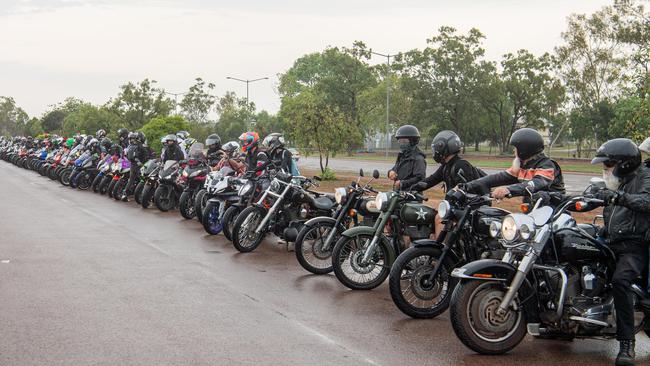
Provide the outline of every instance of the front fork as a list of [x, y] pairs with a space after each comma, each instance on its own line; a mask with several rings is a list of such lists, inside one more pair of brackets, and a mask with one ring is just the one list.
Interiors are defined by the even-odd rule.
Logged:
[[[271, 208], [267, 212], [267, 213], [262, 221], [258, 226], [255, 231], [256, 235], [262, 232], [270, 219], [275, 212], [282, 203], [284, 198], [291, 188], [291, 184], [287, 184], [281, 195], [278, 196], [275, 202]], [[262, 203], [269, 193], [268, 189], [260, 199], [258, 203]]]
[[363, 256], [361, 264], [366, 265], [369, 261], [375, 250], [381, 236], [384, 228], [388, 220], [391, 216], [392, 211], [395, 205], [392, 202], [387, 211], [383, 213], [383, 215], [380, 220], [376, 223], [375, 234], [372, 240], [368, 246]]

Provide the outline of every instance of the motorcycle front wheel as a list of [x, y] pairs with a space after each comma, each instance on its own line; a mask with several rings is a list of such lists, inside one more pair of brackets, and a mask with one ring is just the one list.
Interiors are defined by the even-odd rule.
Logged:
[[517, 311], [511, 308], [503, 315], [499, 314], [498, 309], [502, 299], [506, 291], [502, 283], [498, 282], [476, 280], [478, 281], [464, 281], [458, 284], [452, 295], [450, 309], [450, 317], [453, 329], [460, 341], [475, 352], [488, 355], [494, 355], [507, 353], [519, 344], [526, 334], [527, 325], [521, 307], [515, 297]]
[[172, 187], [165, 184], [161, 184], [156, 189], [154, 195], [154, 202], [157, 208], [162, 212], [166, 212], [174, 208], [175, 204], [174, 199], [174, 192]]
[[390, 257], [390, 253], [387, 245], [385, 245], [380, 239], [367, 263], [363, 263], [363, 258], [366, 252], [366, 249], [374, 237], [372, 234], [359, 234], [352, 237], [342, 236], [336, 244], [332, 252], [332, 262], [334, 273], [341, 283], [347, 287], [354, 290], [370, 290], [375, 288], [382, 284], [388, 276], [391, 268]]
[[236, 249], [241, 252], [250, 252], [257, 248], [261, 243], [266, 233], [265, 229], [258, 233], [255, 232], [261, 222], [266, 214], [266, 212], [263, 208], [256, 206], [250, 206], [242, 211], [238, 216], [233, 226], [232, 233], [233, 244]]
[[143, 190], [146, 182], [140, 181], [137, 185], [134, 191], [134, 197], [135, 201], [137, 204], [141, 204], [142, 202], [142, 198]]
[[115, 190], [115, 186], [116, 186], [118, 181], [113, 179], [112, 178], [108, 186], [107, 191], [108, 197], [112, 198]]
[[90, 188], [92, 181], [91, 183], [90, 177], [87, 172], [82, 172], [77, 179], [77, 188], [81, 190], [87, 190]]
[[222, 231], [223, 227], [221, 220], [219, 218], [219, 214], [221, 203], [222, 202], [208, 201], [207, 205], [206, 205], [202, 219], [202, 223], [205, 231], [211, 235], [217, 235]]
[[179, 199], [179, 210], [182, 216], [186, 219], [193, 219], [196, 215], [195, 207], [194, 202], [193, 196], [194, 196], [193, 191], [184, 191], [181, 195]]
[[97, 193], [99, 190], [101, 182], [103, 178], [103, 176], [98, 174], [93, 180], [93, 181], [91, 184], [90, 189], [95, 193]]
[[333, 271], [332, 260], [332, 249], [339, 237], [339, 233], [335, 233], [330, 248], [326, 251], [323, 246], [334, 227], [335, 222], [329, 221], [322, 222], [318, 222], [311, 226], [305, 226], [298, 234], [295, 244], [295, 249], [296, 257], [300, 265], [306, 270], [314, 274], [326, 274]]
[[221, 219], [223, 234], [228, 240], [232, 241], [232, 232], [235, 221], [242, 209], [237, 205], [231, 205], [224, 213]]
[[204, 189], [200, 189], [196, 194], [194, 198], [194, 209], [195, 215], [198, 221], [202, 223], [203, 221], [203, 212], [205, 207], [207, 203], [207, 191]]
[[447, 310], [457, 279], [450, 276], [453, 265], [445, 261], [440, 267], [433, 281], [428, 280], [438, 262], [441, 252], [439, 248], [425, 247], [411, 247], [399, 255], [392, 267], [389, 278], [389, 287], [391, 296], [396, 306], [405, 314], [411, 317], [423, 319], [436, 317]]
[[145, 209], [147, 209], [150, 205], [153, 199], [155, 188], [151, 185], [146, 183], [143, 189], [141, 201], [141, 206]]

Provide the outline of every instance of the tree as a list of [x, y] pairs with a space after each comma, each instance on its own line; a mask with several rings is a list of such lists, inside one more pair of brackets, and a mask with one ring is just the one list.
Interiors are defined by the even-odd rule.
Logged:
[[70, 136], [76, 133], [83, 133], [93, 135], [100, 129], [104, 129], [110, 134], [114, 134], [118, 129], [124, 125], [124, 121], [121, 120], [120, 117], [105, 107], [100, 107], [92, 105], [88, 103], [84, 103], [74, 111], [66, 115], [63, 121], [62, 128], [62, 134]]
[[212, 82], [207, 84], [200, 78], [196, 78], [195, 83], [184, 96], [180, 104], [181, 109], [181, 113], [189, 122], [204, 123], [208, 122], [208, 116], [216, 102], [216, 97], [209, 93], [216, 87]]
[[308, 54], [296, 60], [291, 68], [280, 76], [279, 90], [283, 103], [286, 98], [292, 98], [306, 91], [318, 95], [319, 100], [331, 110], [338, 110], [357, 132], [343, 137], [350, 153], [354, 146], [359, 146], [363, 140], [360, 133], [361, 127], [358, 100], [361, 94], [368, 88], [377, 84], [376, 76], [364, 60], [370, 55], [364, 44], [356, 41], [352, 49], [327, 48], [323, 52]]
[[174, 105], [173, 101], [165, 96], [164, 90], [155, 87], [156, 81], [154, 80], [145, 79], [137, 84], [129, 82], [120, 87], [120, 92], [116, 98], [110, 100], [107, 104], [107, 108], [118, 115], [126, 124], [127, 128], [135, 130], [140, 128], [146, 123], [156, 117], [161, 117], [168, 116], [172, 110]]
[[609, 136], [616, 137], [622, 136], [630, 138], [637, 141], [642, 141], [650, 135], [650, 114], [648, 108], [648, 101], [636, 96], [619, 99], [613, 107], [612, 112], [611, 124], [609, 126]]
[[478, 117], [482, 111], [480, 100], [477, 95], [484, 70], [481, 60], [484, 54], [482, 46], [483, 35], [478, 29], [471, 29], [467, 35], [459, 35], [453, 27], [441, 27], [438, 34], [427, 40], [428, 47], [423, 50], [412, 50], [397, 58], [396, 68], [410, 79], [409, 86], [413, 96], [412, 109], [412, 119], [416, 125], [435, 125], [440, 129], [444, 128], [454, 130], [466, 141], [475, 141], [481, 138]]
[[280, 113], [287, 122], [287, 133], [290, 138], [302, 147], [315, 149], [318, 153], [321, 172], [325, 172], [329, 162], [329, 157], [340, 151], [345, 150], [347, 146], [345, 142], [349, 140], [349, 134], [359, 134], [358, 130], [352, 125], [347, 122], [347, 117], [335, 107], [326, 102], [326, 99], [310, 91], [303, 90], [300, 94], [284, 99]]
[[14, 99], [10, 97], [0, 96], [0, 135], [14, 135], [22, 132], [29, 119], [27, 113], [21, 108], [17, 106]]
[[238, 98], [234, 92], [228, 92], [220, 98], [216, 106], [217, 111], [219, 115], [219, 119], [216, 126], [219, 134], [223, 141], [237, 140], [242, 133], [252, 128], [251, 122], [253, 118], [255, 107], [253, 103], [247, 103], [246, 98]]
[[152, 119], [140, 129], [146, 136], [150, 147], [157, 152], [161, 152], [162, 147], [161, 138], [169, 134], [173, 134], [178, 131], [185, 130], [189, 130], [189, 124], [182, 116], [169, 116], [167, 117], [157, 117]]

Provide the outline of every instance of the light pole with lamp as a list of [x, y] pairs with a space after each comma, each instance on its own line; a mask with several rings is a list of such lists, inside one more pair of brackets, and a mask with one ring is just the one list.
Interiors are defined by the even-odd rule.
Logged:
[[163, 91], [165, 94], [172, 95], [174, 96], [175, 106], [174, 110], [176, 115], [178, 115], [178, 103], [177, 99], [179, 95], [184, 95], [188, 93], [173, 93], [165, 91]]
[[379, 56], [386, 57], [387, 61], [386, 80], [387, 84], [386, 103], [386, 143], [385, 154], [388, 158], [388, 150], [390, 145], [389, 130], [389, 124], [390, 102], [390, 59], [396, 55], [378, 53], [371, 50], [370, 53]]
[[249, 79], [241, 79], [233, 77], [228, 76], [227, 79], [232, 80], [238, 81], [246, 83], [246, 99], [247, 105], [249, 102], [249, 84], [254, 82], [263, 80], [267, 80], [270, 78], [266, 77], [251, 80]]

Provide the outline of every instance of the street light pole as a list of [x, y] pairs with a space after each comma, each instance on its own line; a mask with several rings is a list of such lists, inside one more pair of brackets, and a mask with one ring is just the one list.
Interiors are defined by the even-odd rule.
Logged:
[[270, 78], [266, 77], [251, 80], [249, 79], [241, 79], [233, 77], [228, 76], [227, 79], [232, 80], [234, 80], [246, 83], [246, 99], [247, 105], [249, 102], [249, 84], [254, 82], [263, 80], [267, 80]]
[[162, 91], [166, 94], [175, 96], [174, 97], [175, 105], [175, 114], [178, 115], [178, 103], [177, 99], [179, 95], [184, 95], [188, 93], [173, 93], [165, 91]]
[[373, 54], [387, 58], [386, 82], [387, 83], [386, 102], [386, 139], [385, 156], [388, 157], [388, 151], [390, 143], [389, 132], [389, 127], [390, 105], [390, 58], [396, 55], [377, 53], [379, 52], [369, 51]]

